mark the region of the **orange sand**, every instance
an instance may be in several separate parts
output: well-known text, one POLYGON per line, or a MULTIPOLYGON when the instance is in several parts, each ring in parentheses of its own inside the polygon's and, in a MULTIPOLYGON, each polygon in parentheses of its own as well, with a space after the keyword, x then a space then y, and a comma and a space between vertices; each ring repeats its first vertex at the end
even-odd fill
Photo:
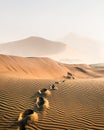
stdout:
POLYGON ((27 58, 7 56, 1 55, 0 58, 0 130, 18 130, 18 118, 20 113, 28 109, 34 109, 35 101, 34 103, 35 94, 39 89, 46 88, 48 89, 50 85, 51 85, 57 80, 62 80, 64 75, 69 71, 74 75, 75 75, 76 79, 72 80, 68 79, 61 83, 57 84, 58 90, 51 90, 51 94, 48 98, 49 103, 50 107, 44 111, 38 111, 38 122, 29 122, 25 127, 26 130, 64 130, 104 130, 104 78, 96 78, 102 75, 94 70, 88 66, 84 65, 66 65, 58 63, 57 62, 47 58, 27 58), (77 66, 78 68, 74 68, 77 66))

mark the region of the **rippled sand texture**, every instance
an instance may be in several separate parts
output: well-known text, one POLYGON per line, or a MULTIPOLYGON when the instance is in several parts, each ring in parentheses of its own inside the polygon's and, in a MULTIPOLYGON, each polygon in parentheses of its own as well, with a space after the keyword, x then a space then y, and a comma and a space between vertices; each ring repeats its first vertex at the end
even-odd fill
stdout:
MULTIPOLYGON (((24 127, 28 130, 80 130, 104 130, 104 79, 78 79, 74 80, 67 80, 63 83, 57 84, 58 90, 55 90, 51 91, 52 95, 48 98, 50 104, 50 108, 42 112, 38 111, 39 118, 38 122, 34 123, 29 123, 24 127)), ((34 101, 35 93, 40 89, 45 88, 43 87, 48 88, 55 81, 51 80, 44 80, 26 79, 12 78, 8 77, 4 78, 5 77, 0 77, 0 130, 14 130, 18 129, 18 124, 17 122, 19 114, 27 109, 33 109, 34 107, 34 101)))

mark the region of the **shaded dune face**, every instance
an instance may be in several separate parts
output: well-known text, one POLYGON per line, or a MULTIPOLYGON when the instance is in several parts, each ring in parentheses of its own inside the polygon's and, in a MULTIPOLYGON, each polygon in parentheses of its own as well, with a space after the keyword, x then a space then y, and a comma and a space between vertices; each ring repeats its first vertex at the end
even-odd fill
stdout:
MULTIPOLYGON (((56 91, 52 91, 52 95, 48 97, 48 100, 50 105, 50 109, 45 111, 47 112, 42 116, 39 111, 39 114, 38 112, 39 118, 38 122, 32 123, 34 122, 28 122, 28 123, 25 127, 25 129, 36 130, 59 130, 63 129, 70 130, 103 130, 104 128, 104 80, 103 78, 101 79, 84 79, 68 80, 59 84, 57 84, 58 88, 58 90, 56 91)), ((16 121, 17 123, 19 113, 28 109, 28 108, 33 109, 34 107, 33 95, 40 89, 45 88, 43 87, 48 88, 49 86, 55 82, 56 81, 50 80, 37 80, 32 79, 28 80, 24 79, 10 78, 4 79, 1 76, 0 81, 1 84, 0 89, 0 130, 11 129, 16 130, 18 126, 17 127, 16 121)))

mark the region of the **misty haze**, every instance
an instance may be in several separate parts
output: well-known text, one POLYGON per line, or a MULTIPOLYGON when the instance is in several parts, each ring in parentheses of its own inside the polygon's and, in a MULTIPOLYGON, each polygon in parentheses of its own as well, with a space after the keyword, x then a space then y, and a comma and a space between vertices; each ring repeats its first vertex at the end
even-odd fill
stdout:
POLYGON ((104 0, 27 0, 23 1, 19 0, 0 0, 0 120, 0 130, 104 130, 104 50, 103 52, 104 44, 104 0))

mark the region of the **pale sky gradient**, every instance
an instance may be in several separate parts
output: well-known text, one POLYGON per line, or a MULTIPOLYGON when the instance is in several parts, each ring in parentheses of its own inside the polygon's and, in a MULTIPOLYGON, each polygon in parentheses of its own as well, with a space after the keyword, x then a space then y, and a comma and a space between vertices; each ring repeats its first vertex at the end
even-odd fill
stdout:
POLYGON ((30 36, 39 36, 44 37, 48 39, 53 40, 61 38, 71 32, 81 35, 82 35, 95 39, 99 40, 104 42, 104 0, 0 0, 0 42, 5 42, 24 38, 30 36))

